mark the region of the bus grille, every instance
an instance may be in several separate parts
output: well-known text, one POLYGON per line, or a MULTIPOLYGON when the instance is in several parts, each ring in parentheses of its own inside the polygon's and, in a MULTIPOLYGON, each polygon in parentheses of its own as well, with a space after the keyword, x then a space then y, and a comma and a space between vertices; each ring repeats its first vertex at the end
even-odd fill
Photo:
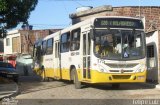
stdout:
POLYGON ((117 64, 107 63, 105 64, 111 68, 133 68, 139 64, 117 64))
POLYGON ((131 75, 113 75, 113 77, 112 75, 113 79, 130 79, 131 75))
MULTIPOLYGON (((121 73, 121 70, 109 70, 110 72, 115 73, 121 73)), ((131 73, 135 70, 123 70, 123 73, 131 73)))

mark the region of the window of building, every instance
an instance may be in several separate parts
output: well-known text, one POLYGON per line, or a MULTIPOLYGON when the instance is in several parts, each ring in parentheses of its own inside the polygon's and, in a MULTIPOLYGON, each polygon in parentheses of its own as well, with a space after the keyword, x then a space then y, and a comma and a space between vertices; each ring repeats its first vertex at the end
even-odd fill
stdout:
POLYGON ((157 58, 155 58, 155 54, 154 49, 155 46, 154 45, 150 45, 148 46, 147 47, 147 65, 148 69, 152 69, 152 68, 156 67, 157 58))
POLYGON ((17 37, 13 37, 12 40, 12 52, 20 53, 20 46, 21 48, 20 43, 20 37, 19 36, 17 37))
POLYGON ((69 50, 70 42, 70 33, 69 32, 64 34, 61 36, 61 53, 66 52, 70 51, 69 50))
POLYGON ((42 44, 42 55, 45 55, 46 54, 47 42, 48 41, 43 41, 42 44))
POLYGON ((154 53, 154 45, 151 45, 147 46, 147 57, 150 58, 151 58, 155 56, 154 53))
POLYGON ((47 40, 47 45, 46 54, 48 55, 53 53, 53 38, 47 40))
POLYGON ((10 46, 10 39, 8 38, 6 38, 6 46, 10 46))
POLYGON ((70 50, 72 51, 79 50, 80 46, 80 29, 78 29, 73 31, 72 32, 71 39, 71 43, 70 50))

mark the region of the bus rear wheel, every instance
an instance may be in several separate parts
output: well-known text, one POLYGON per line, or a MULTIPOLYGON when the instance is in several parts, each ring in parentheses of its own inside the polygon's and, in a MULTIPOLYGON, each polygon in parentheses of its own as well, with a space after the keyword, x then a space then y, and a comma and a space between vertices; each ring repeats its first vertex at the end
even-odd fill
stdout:
POLYGON ((78 79, 78 76, 75 68, 74 70, 74 79, 73 77, 74 81, 74 84, 76 89, 81 89, 82 85, 81 87, 81 83, 78 79))

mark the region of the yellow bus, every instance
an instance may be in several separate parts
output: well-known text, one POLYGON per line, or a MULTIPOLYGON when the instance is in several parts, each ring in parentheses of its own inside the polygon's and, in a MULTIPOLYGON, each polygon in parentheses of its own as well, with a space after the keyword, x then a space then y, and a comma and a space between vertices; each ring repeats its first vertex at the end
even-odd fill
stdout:
POLYGON ((110 83, 114 87, 119 87, 120 83, 141 83, 146 81, 146 54, 144 26, 142 20, 138 18, 117 16, 104 16, 102 17, 94 17, 76 24, 57 32, 47 36, 43 39, 35 43, 33 56, 34 62, 33 66, 35 71, 38 75, 41 75, 43 79, 50 78, 66 80, 73 80, 76 88, 81 88, 81 83, 99 84, 100 83, 110 83))

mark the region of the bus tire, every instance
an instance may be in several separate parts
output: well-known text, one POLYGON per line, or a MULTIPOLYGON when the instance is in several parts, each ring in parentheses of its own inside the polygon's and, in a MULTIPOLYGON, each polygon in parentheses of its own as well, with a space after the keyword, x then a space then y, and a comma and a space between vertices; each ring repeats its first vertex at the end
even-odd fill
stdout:
POLYGON ((71 69, 70 78, 71 82, 75 83, 74 82, 74 71, 75 70, 71 69))
POLYGON ((44 82, 46 81, 45 71, 43 71, 41 77, 41 81, 44 82))
POLYGON ((82 85, 81 87, 81 83, 78 79, 78 76, 75 68, 74 73, 74 84, 76 89, 81 89, 82 85))
POLYGON ((118 83, 114 83, 116 84, 112 84, 112 88, 114 89, 118 89, 120 86, 120 84, 118 83))
POLYGON ((45 80, 47 79, 43 77, 42 76, 40 81, 43 82, 47 81, 45 80))

